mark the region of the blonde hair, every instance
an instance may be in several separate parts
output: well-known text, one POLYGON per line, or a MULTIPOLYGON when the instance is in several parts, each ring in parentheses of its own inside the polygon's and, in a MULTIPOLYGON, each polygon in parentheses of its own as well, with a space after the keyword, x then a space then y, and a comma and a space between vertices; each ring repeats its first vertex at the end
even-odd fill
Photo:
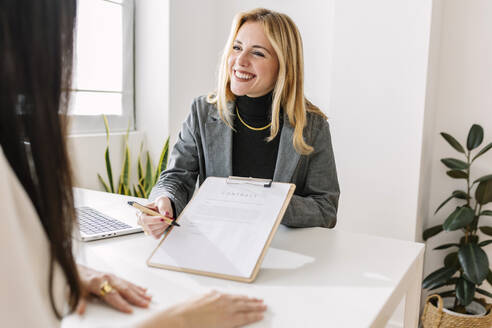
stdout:
POLYGON ((238 13, 234 18, 229 36, 220 61, 218 76, 218 84, 216 92, 209 94, 207 98, 208 102, 216 104, 220 117, 229 127, 233 128, 233 118, 234 114, 227 109, 227 103, 235 100, 235 96, 230 89, 230 76, 228 68, 228 59, 232 49, 233 43, 241 26, 246 22, 259 22, 263 27, 266 35, 277 55, 279 63, 279 69, 277 79, 273 91, 271 133, 267 141, 273 140, 279 132, 279 115, 281 106, 287 114, 290 125, 294 127, 293 146, 298 153, 303 155, 312 153, 313 148, 304 141, 303 131, 307 121, 306 112, 312 112, 326 118, 319 108, 312 104, 305 98, 304 92, 303 50, 301 36, 295 24, 290 17, 284 14, 261 8, 257 8, 250 11, 238 13))

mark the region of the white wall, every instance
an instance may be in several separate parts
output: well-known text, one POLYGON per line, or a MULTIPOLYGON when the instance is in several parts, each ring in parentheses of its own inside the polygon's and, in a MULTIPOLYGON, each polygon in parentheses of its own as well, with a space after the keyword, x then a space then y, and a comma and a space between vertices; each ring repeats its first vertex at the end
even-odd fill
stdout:
POLYGON ((170 132, 170 125, 171 115, 169 110, 171 93, 170 86, 170 55, 169 51, 170 33, 170 7, 169 0, 136 0, 135 5, 135 97, 136 119, 136 128, 147 136, 146 141, 154 161, 157 162, 165 140, 170 132))
MULTIPOLYGON (((425 210, 423 221, 424 229, 443 222, 458 202, 453 200, 434 216, 434 211, 445 198, 454 190, 463 188, 463 180, 454 180, 447 177, 444 165, 440 163, 440 158, 460 156, 438 134, 443 131, 450 133, 465 145, 468 131, 471 125, 475 123, 481 124, 485 131, 484 145, 492 141, 492 13, 492 2, 487 0, 466 1, 454 0, 439 0, 441 22, 440 31, 440 45, 432 69, 434 73, 435 87, 430 91, 429 112, 430 120, 428 136, 425 141, 432 150, 426 165, 429 170, 427 178, 422 180, 422 188, 426 197, 422 197, 421 207, 425 210)), ((450 250, 433 251, 434 246, 457 241, 461 233, 455 233, 442 233, 428 241, 424 267, 425 275, 441 267, 443 258, 450 250)), ((480 158, 472 168, 472 179, 492 172, 492 151, 480 158)), ((481 218, 481 224, 492 224, 492 217, 481 218)), ((482 288, 492 292, 490 285, 486 282, 482 288)), ((492 250, 489 245, 488 254, 492 260, 492 250)), ((492 208, 489 204, 488 209, 492 208)))
POLYGON ((216 80, 216 69, 227 35, 229 26, 220 14, 219 8, 222 1, 212 1, 170 0, 170 31, 169 56, 170 60, 169 91, 169 133, 171 137, 171 144, 174 144, 182 123, 190 112, 192 100, 198 96, 207 94, 215 90, 216 80))
POLYGON ((383 0, 372 1, 352 0, 335 1, 335 33, 330 115, 335 152, 341 188, 338 228, 414 241, 415 233, 423 126, 431 13, 431 2, 426 0, 407 0, 403 1, 383 0))

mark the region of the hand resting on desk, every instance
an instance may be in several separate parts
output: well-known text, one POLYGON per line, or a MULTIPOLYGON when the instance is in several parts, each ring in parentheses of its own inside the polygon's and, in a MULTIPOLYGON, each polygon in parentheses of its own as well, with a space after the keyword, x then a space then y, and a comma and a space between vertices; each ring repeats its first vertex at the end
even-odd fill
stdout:
POLYGON ((267 309, 262 300, 245 296, 224 294, 214 291, 196 299, 171 307, 159 313, 149 320, 140 326, 141 328, 150 327, 169 327, 192 328, 221 328, 240 327, 263 319, 263 312, 267 309))
MULTIPOLYGON (((164 309, 139 325, 142 328, 149 327, 216 328, 238 327, 261 320, 266 307, 262 300, 245 296, 224 294, 214 291, 196 299, 164 309)), ((122 312, 131 313, 133 305, 145 308, 149 305, 151 298, 146 289, 131 283, 114 275, 97 271, 78 264, 80 278, 85 297, 92 295, 97 296, 112 307, 122 312), (106 281, 113 287, 112 291, 107 293, 103 296, 100 295, 101 285, 106 281)), ((77 313, 81 315, 85 312, 86 304, 86 299, 82 298, 77 307, 77 313)))
POLYGON ((112 307, 122 312, 129 313, 133 311, 130 305, 134 305, 145 308, 148 307, 152 297, 146 293, 146 289, 131 283, 114 275, 97 271, 81 265, 78 265, 80 279, 84 297, 85 298, 81 299, 77 307, 77 313, 82 315, 85 311, 86 303, 86 298, 92 295, 100 298, 112 307), (113 290, 103 296, 100 295, 101 286, 106 280, 113 289, 113 290))

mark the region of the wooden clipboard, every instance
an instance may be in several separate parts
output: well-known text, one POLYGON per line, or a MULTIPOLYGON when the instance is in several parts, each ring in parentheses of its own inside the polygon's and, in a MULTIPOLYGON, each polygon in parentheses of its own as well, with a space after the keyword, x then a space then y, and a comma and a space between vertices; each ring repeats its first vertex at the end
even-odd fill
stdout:
MULTIPOLYGON (((224 179, 227 183, 236 184, 252 184, 257 185, 258 188, 265 188, 265 190, 276 184, 289 185, 288 190, 280 210, 268 235, 268 237, 263 247, 250 276, 248 277, 206 271, 171 265, 167 265, 153 262, 152 260, 157 251, 162 247, 165 247, 165 242, 167 238, 172 232, 175 227, 171 226, 156 248, 153 251, 147 260, 147 265, 151 267, 155 267, 163 269, 189 273, 223 279, 249 283, 253 282, 255 280, 261 266, 261 264, 281 221, 293 194, 296 186, 294 184, 275 182, 264 179, 244 178, 236 177, 222 178, 210 177, 213 179, 224 179)), ((177 219, 178 222, 183 217, 195 198, 202 190, 202 188, 205 184, 205 182, 187 205, 180 215, 177 219)))

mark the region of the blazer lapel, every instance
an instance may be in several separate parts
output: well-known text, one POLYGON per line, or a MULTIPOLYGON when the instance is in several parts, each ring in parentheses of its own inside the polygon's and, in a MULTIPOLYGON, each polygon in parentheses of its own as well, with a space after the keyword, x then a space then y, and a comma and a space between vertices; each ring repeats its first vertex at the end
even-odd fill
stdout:
POLYGON ((206 124, 206 134, 205 141, 208 153, 207 161, 210 161, 210 165, 207 165, 207 176, 227 177, 232 175, 232 129, 223 122, 220 117, 217 110, 213 110, 212 114, 208 116, 206 124))
POLYGON ((294 129, 290 124, 286 115, 285 114, 283 126, 281 131, 278 154, 276 164, 273 181, 281 182, 291 182, 293 174, 298 164, 300 156, 296 151, 293 146, 293 137, 294 129))

